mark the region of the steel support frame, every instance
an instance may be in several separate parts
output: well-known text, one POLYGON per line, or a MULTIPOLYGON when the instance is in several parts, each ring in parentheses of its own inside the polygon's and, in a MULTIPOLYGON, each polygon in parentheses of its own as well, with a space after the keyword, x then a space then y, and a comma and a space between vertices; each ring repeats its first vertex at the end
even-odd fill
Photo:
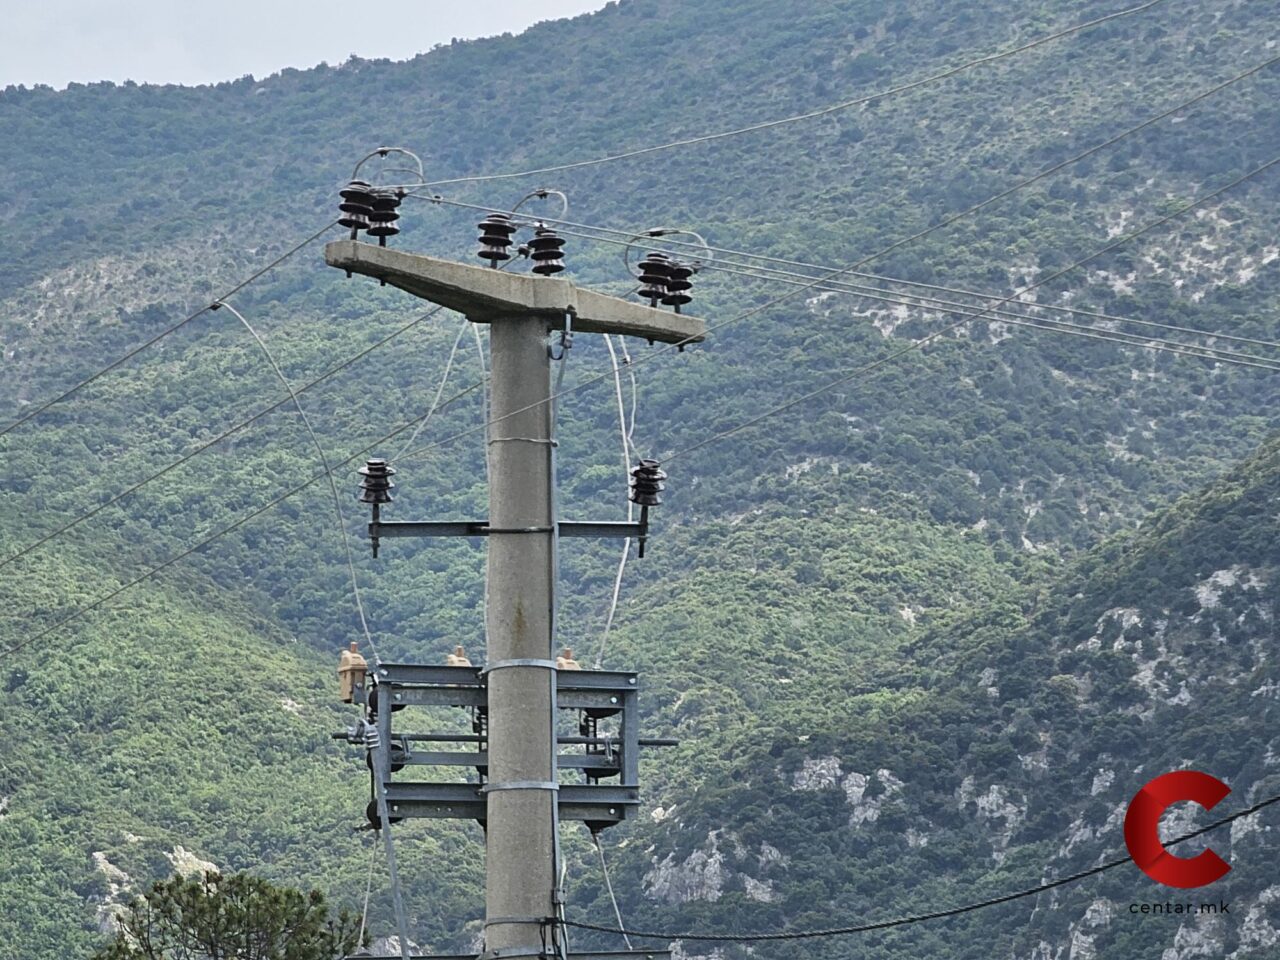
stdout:
MULTIPOLYGON (((487 673, 477 667, 382 663, 370 674, 372 683, 355 689, 357 703, 376 695, 378 731, 385 748, 375 762, 376 773, 381 779, 392 819, 409 818, 486 819, 486 799, 482 783, 394 781, 390 765, 476 768, 483 776, 488 769, 488 743, 479 736, 441 735, 446 742, 472 742, 478 748, 470 751, 414 751, 411 743, 435 739, 435 735, 412 734, 398 735, 393 728, 394 707, 439 706, 488 709, 487 673)), ((603 746, 605 753, 557 753, 556 768, 618 778, 614 783, 561 783, 556 797, 561 820, 584 821, 600 829, 623 821, 639 807, 639 737, 638 678, 635 673, 614 671, 554 670, 557 709, 596 712, 601 718, 618 716, 617 737, 557 737, 557 746, 603 746)))

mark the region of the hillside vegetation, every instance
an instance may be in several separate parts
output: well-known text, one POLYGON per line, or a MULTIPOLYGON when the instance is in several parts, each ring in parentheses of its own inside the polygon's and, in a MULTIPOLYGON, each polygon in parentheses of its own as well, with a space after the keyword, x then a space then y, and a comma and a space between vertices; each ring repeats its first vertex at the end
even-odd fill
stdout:
MULTIPOLYGON (((605 836, 624 916, 637 928, 749 931, 839 925, 1003 893, 1117 854, 1123 803, 1156 772, 1191 765, 1227 780, 1236 806, 1279 792, 1275 660, 1280 379, 1272 372, 979 321, 777 417, 676 458, 646 559, 629 563, 617 620, 604 643, 615 548, 579 541, 565 544, 560 640, 588 661, 641 670, 649 728, 682 744, 646 761, 640 819, 605 836)), ((430 180, 541 167, 751 124, 870 94, 1116 9, 1095 3, 627 1, 522 34, 443 46, 406 63, 363 60, 198 88, 100 84, 0 91, 0 421, 13 420, 225 291, 335 216, 335 189, 372 146, 399 142, 424 154, 430 180)), ((0 958, 87 956, 117 904, 158 877, 207 862, 325 891, 333 903, 360 908, 372 835, 358 831, 369 785, 360 758, 329 736, 349 722, 333 678, 337 650, 361 635, 327 487, 318 483, 64 627, 36 634, 316 474, 320 462, 287 404, 51 542, 0 568, 1 645, 27 644, 0 662, 6 741, 0 749, 0 958)), ((698 229, 715 245, 833 265, 862 258, 1275 56, 1275 19, 1259 4, 1166 1, 1146 11, 893 97, 774 129, 551 175, 438 186, 450 200, 503 209, 540 184, 568 192, 571 220, 636 230, 660 224, 698 229)), ((896 278, 1009 295, 1280 154, 1280 68, 1272 68, 866 267, 896 278)), ((286 395, 254 342, 225 310, 209 313, 0 439, 0 561, 286 395)), ((850 957, 1055 960, 1269 956, 1280 944, 1273 813, 1207 840, 1234 864, 1220 888, 1233 913, 1193 919, 1130 917, 1127 904, 1164 895, 1133 869, 964 918, 825 945, 850 957)), ((676 452, 904 347, 955 318, 812 290, 717 331, 695 349, 658 355, 638 341, 636 443, 647 456, 676 452)), ((1036 300, 1261 340, 1280 340, 1280 175, 1273 171, 1035 291, 1036 300)), ((299 386, 425 311, 406 294, 325 268, 315 244, 232 297, 299 386)), ((393 541, 376 561, 354 540, 359 581, 381 656, 435 662, 456 643, 482 651, 483 549, 473 543, 393 541)), ((350 537, 366 519, 353 498, 360 450, 429 407, 460 321, 438 314, 301 397, 338 474, 350 537)), ((415 939, 437 953, 472 949, 482 913, 480 832, 474 825, 435 822, 401 827, 396 836, 415 939)), ((481 517, 486 499, 479 391, 438 414, 398 466, 394 519, 481 517)), ((626 491, 612 377, 572 393, 560 407, 562 504, 572 518, 621 518, 626 491)), ((475 212, 409 199, 396 247, 473 260, 475 212)), ((790 289, 706 270, 689 310, 717 324, 790 289)), ((587 838, 570 837, 571 917, 613 922, 587 838)), ((620 295, 629 289, 618 248, 569 238, 569 277, 620 295)), ((584 334, 570 352, 567 386, 609 370, 604 344, 584 334)), ((462 339, 446 398, 481 376, 470 333, 462 339)), ((390 933, 390 890, 376 865, 371 929, 390 933)), ((797 947, 760 945, 754 957, 798 956, 797 947)))

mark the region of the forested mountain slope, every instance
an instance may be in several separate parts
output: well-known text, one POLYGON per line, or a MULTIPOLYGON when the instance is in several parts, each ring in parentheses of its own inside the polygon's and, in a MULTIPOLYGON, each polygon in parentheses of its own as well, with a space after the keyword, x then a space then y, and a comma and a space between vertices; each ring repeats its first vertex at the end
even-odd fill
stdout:
MULTIPOLYGON (((1123 855, 1122 822, 1130 798, 1148 779, 1171 769, 1204 769, 1229 784, 1233 794, 1212 814, 1186 806, 1164 821, 1163 836, 1176 836, 1280 792, 1280 681, 1275 654, 1280 558, 1280 441, 1274 440, 1217 483, 1158 514, 1138 533, 1111 539, 1035 588, 1010 592, 975 614, 924 631, 885 661, 870 663, 838 692, 819 683, 805 705, 783 704, 766 693, 750 705, 752 724, 717 736, 707 751, 701 710, 676 711, 671 728, 699 745, 686 750, 699 786, 680 791, 620 853, 617 874, 644 879, 623 910, 634 930, 743 931, 826 929, 957 906, 1072 874, 1123 855)), ((1274 867, 1280 847, 1272 813, 1241 819, 1179 852, 1186 857, 1209 845, 1233 864, 1229 876, 1203 891, 1178 891, 1155 884, 1130 865, 1046 894, 961 917, 836 942, 826 948, 854 957, 1224 957, 1273 956, 1280 943, 1280 892, 1274 867), (1230 904, 1231 915, 1153 916, 1129 913, 1130 903, 1205 900, 1209 894, 1230 904)), ((806 663, 779 665, 764 683, 805 682, 806 663)), ((807 956, 815 944, 803 941, 788 949, 767 944, 770 955, 807 956)), ((709 679, 687 693, 714 702, 709 679)))
MULTIPOLYGON (((1189 763, 1228 779, 1241 803, 1274 782, 1274 681, 1266 657, 1274 619, 1274 445, 1227 473, 1274 432, 1278 379, 1273 372, 980 321, 778 417, 677 458, 649 556, 629 565, 615 631, 601 643, 616 558, 611 547, 566 543, 562 640, 588 659, 642 670, 653 732, 677 731, 684 746, 647 766, 643 823, 611 835, 624 911, 638 923, 762 929, 1001 891, 1115 850, 1114 810, 1150 773, 1189 763)), ((430 180, 540 167, 745 125, 867 95, 1117 9, 1096 3, 1014 4, 631 0, 515 36, 446 46, 404 64, 366 60, 195 89, 111 84, 0 92, 0 412, 7 423, 228 289, 334 216, 334 189, 373 145, 399 142, 424 154, 430 180)), ((358 901, 367 867, 363 768, 327 736, 348 718, 332 706, 335 650, 360 634, 327 490, 316 484, 86 616, 33 641, 38 632, 313 476, 319 460, 287 405, 0 571, 4 645, 29 643, 0 665, 6 738, 0 762, 0 956, 51 958, 94 943, 101 910, 126 889, 170 868, 174 848, 358 901)), ((635 230, 659 224, 697 229, 717 245, 832 265, 862 258, 1275 56, 1278 34, 1266 5, 1165 0, 1145 11, 901 95, 766 131, 543 176, 437 186, 449 199, 503 209, 540 184, 567 191, 573 220, 635 230)), ((1274 67, 869 265, 877 273, 1007 296, 1280 154, 1280 80, 1274 67)), ((0 440, 0 561, 285 395, 257 347, 226 310, 207 314, 0 440)), ((813 290, 725 328, 691 351, 656 356, 636 342, 637 444, 648 455, 682 449, 902 348, 955 318, 813 290)), ((1266 341, 1278 340, 1280 174, 1273 171, 1023 298, 1266 341)), ((324 267, 312 245, 233 297, 299 386, 399 328, 425 305, 324 267)), ((356 564, 382 656, 435 661, 456 642, 480 650, 483 554, 476 545, 401 541, 356 564)), ((1146 958, 1151 942, 1171 946, 1177 928, 1084 920, 1091 900, 1155 897, 1132 876, 1115 876, 1022 911, 1006 906, 996 938, 981 918, 845 948, 905 956, 1064 957, 1085 936, 1098 956, 1146 958)), ((331 460, 347 458, 428 408, 460 323, 447 313, 427 321, 301 397, 331 460)), ((471 946, 480 909, 478 830, 436 824, 402 829, 407 897, 421 942, 440 951, 471 946)), ((571 517, 620 517, 625 488, 612 377, 575 391, 561 406, 562 501, 571 517)), ((476 431, 398 462, 396 519, 479 516, 485 498, 482 436, 476 431)), ((1224 951, 1266 955, 1262 834, 1245 837, 1229 895, 1246 911, 1205 934, 1224 951)), ((397 246, 472 260, 475 213, 409 198, 397 246)), ((693 311, 716 324, 789 289, 709 270, 697 276, 693 311)), ((569 277, 620 294, 629 289, 618 249, 569 238, 569 277)), ((585 840, 572 846, 577 916, 608 917, 585 840)), ((476 390, 438 414, 416 443, 425 447, 480 424, 476 390)), ((599 338, 580 336, 569 356, 568 386, 610 369, 599 338)), ((481 375, 467 332, 445 397, 481 375)), ((387 930, 389 893, 374 893, 374 927, 387 930)), ((339 471, 342 494, 354 493, 353 461, 339 471)), ((1278 358, 1267 346, 1213 343, 1278 358)))

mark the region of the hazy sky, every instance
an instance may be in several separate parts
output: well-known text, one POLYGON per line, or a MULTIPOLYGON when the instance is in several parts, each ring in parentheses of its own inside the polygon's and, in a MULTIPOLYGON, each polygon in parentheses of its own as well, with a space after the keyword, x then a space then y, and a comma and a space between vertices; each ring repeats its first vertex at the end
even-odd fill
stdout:
POLYGON ((64 86, 68 83, 104 80, 194 84, 235 79, 250 73, 260 78, 285 67, 311 67, 324 60, 334 65, 354 53, 362 57, 404 59, 454 38, 471 38, 521 31, 538 21, 572 16, 603 7, 606 0, 419 0, 366 0, 362 2, 324 0, 11 0, 0 5, 3 15, 4 49, 0 59, 0 88, 12 84, 64 86))

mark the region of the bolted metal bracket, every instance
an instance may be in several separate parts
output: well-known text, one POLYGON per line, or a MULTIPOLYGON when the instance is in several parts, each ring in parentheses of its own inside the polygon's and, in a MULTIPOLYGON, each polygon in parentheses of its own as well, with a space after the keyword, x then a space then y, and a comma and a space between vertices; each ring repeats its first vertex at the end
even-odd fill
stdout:
MULTIPOLYGON (((374 543, 383 538, 406 537, 484 537, 496 534, 548 533, 554 529, 549 526, 518 528, 493 528, 483 521, 384 521, 376 519, 368 523, 368 535, 374 543)), ((554 528, 560 537, 597 538, 635 538, 643 541, 648 535, 647 509, 642 509, 641 522, 611 521, 560 521, 554 528)))

